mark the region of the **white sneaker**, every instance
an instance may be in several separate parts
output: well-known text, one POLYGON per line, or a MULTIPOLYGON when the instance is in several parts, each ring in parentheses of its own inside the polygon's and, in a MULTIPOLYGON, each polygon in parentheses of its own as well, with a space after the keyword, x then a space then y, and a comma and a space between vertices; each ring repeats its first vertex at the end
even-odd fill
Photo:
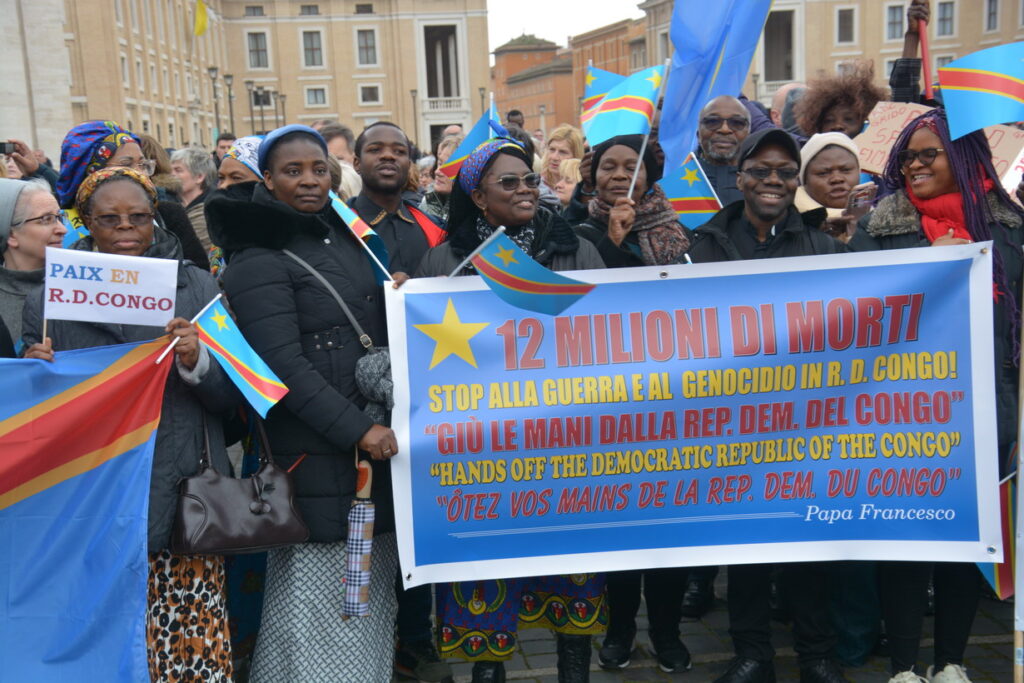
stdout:
POLYGON ((932 683, 972 683, 967 676, 965 670, 962 666, 954 664, 947 664, 942 671, 937 672, 933 672, 934 667, 929 665, 928 672, 928 680, 932 683))
POLYGON ((899 673, 890 678, 888 683, 928 683, 927 679, 917 675, 912 670, 899 673))

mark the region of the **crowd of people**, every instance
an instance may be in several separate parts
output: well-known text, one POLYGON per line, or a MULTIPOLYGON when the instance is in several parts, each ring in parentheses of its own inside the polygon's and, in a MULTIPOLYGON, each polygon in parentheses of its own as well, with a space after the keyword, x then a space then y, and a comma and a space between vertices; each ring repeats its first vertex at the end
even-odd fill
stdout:
MULTIPOLYGON (((994 241, 995 385, 1000 466, 1005 472, 1016 435, 1024 211, 1002 188, 982 132, 951 140, 942 103, 910 122, 893 145, 881 177, 861 173, 855 138, 877 101, 920 101, 917 19, 928 20, 928 0, 912 1, 904 50, 891 75, 891 92, 878 87, 867 63, 838 76, 779 88, 769 109, 740 95, 711 98, 700 113, 695 156, 724 207, 695 231, 684 227, 657 182, 665 172, 655 121, 650 136, 623 134, 591 147, 573 122, 529 134, 517 109, 505 114, 507 133, 475 148, 453 180, 439 170, 464 140, 461 126, 452 124, 424 155, 397 124, 377 121, 357 134, 338 120, 285 126, 262 136, 220 135, 212 152, 194 147, 166 151, 154 140, 111 121, 86 121, 68 130, 57 164, 17 139, 0 171, 0 355, 59 361, 54 352, 149 339, 168 332, 179 338, 157 434, 149 502, 149 602, 147 640, 151 680, 388 681, 394 673, 424 681, 451 681, 450 657, 471 660, 476 683, 505 681, 504 663, 516 649, 518 625, 544 626, 556 632, 558 681, 587 682, 592 659, 608 671, 627 668, 635 649, 641 593, 647 602, 650 642, 663 672, 689 670, 692 658, 679 632, 681 618, 699 619, 714 607, 717 567, 689 567, 455 583, 403 590, 398 571, 389 463, 399 449, 387 415, 371 414, 356 375, 362 330, 383 347, 388 338, 380 276, 328 200, 334 191, 383 239, 395 281, 448 274, 500 225, 521 250, 554 271, 773 258, 994 241), (297 508, 310 530, 308 542, 247 557, 189 556, 169 552, 177 482, 194 473, 203 454, 219 472, 251 474, 260 443, 252 437, 255 419, 188 321, 220 291, 247 340, 290 390, 264 421, 271 453, 294 481, 297 508), (179 261, 175 314, 165 328, 42 320, 45 248, 64 245, 70 230, 79 236, 68 248, 179 261), (369 618, 341 619, 341 585, 346 563, 346 516, 357 487, 356 458, 372 462, 372 497, 377 505, 369 618), (575 606, 568 619, 554 624, 537 609, 551 599, 575 606), (226 447, 241 442, 244 457, 231 460, 226 447)), ((973 565, 958 563, 824 562, 729 566, 725 599, 735 656, 715 683, 775 682, 770 620, 781 612, 791 620, 802 683, 836 683, 881 646, 891 659, 892 683, 968 681, 964 652, 984 583, 973 565), (923 668, 917 658, 931 588, 935 615, 935 659, 923 668)))

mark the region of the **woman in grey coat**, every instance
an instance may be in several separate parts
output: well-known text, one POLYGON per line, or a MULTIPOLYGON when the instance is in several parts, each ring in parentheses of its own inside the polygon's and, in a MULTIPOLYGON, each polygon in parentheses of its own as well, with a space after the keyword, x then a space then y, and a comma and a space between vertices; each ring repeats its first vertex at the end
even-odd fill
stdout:
MULTIPOLYGON (((179 260, 174 318, 165 327, 56 320, 47 320, 45 340, 42 336, 43 290, 26 298, 23 322, 24 357, 55 361, 53 352, 149 340, 168 332, 180 339, 175 348, 175 369, 168 375, 153 456, 148 519, 149 579, 149 606, 147 614, 147 646, 151 681, 190 680, 231 681, 232 665, 224 590, 223 557, 172 554, 168 549, 180 478, 196 474, 204 442, 204 428, 209 437, 211 464, 221 473, 230 473, 221 420, 241 399, 229 378, 201 343, 189 320, 219 293, 212 276, 190 262, 184 262, 178 239, 153 224, 158 194, 148 178, 126 167, 100 169, 85 179, 77 193, 76 208, 91 233, 72 248, 105 253, 179 260)), ((102 419, 102 406, 97 406, 97 418, 102 419)))

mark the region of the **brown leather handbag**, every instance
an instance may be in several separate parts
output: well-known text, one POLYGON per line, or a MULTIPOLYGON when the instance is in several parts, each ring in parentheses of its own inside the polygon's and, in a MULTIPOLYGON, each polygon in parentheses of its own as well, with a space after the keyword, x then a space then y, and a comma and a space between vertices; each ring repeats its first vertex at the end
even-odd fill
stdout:
POLYGON ((198 474, 179 481, 178 501, 169 550, 177 554, 216 554, 221 555, 254 553, 277 547, 305 542, 309 537, 309 530, 293 504, 293 489, 289 474, 274 464, 262 422, 257 418, 256 426, 260 437, 260 469, 252 476, 240 479, 222 475, 209 465, 209 436, 204 417, 204 446, 198 474))

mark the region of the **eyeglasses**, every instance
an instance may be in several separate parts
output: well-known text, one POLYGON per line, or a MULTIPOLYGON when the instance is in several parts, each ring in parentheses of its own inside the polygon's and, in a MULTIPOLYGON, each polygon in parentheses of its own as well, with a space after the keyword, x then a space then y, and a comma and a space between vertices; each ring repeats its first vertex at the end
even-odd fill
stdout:
POLYGON ((28 223, 36 222, 45 227, 52 227, 59 223, 63 223, 64 216, 64 212, 56 212, 26 219, 16 223, 10 224, 14 227, 28 223))
POLYGON ((151 176, 155 173, 156 167, 156 161, 149 159, 142 159, 134 167, 137 171, 147 176, 151 176))
POLYGON ((723 123, 727 123, 729 128, 734 132, 739 132, 749 128, 749 121, 741 117, 734 117, 724 118, 717 116, 710 116, 700 119, 700 125, 710 130, 716 130, 720 129, 723 123))
POLYGON ((753 167, 740 170, 746 174, 759 180, 767 180, 773 173, 783 182, 795 180, 800 172, 796 169, 790 168, 777 168, 753 167))
POLYGON ((522 176, 512 175, 514 174, 503 175, 493 182, 501 185, 502 189, 506 191, 513 191, 519 188, 520 184, 525 184, 526 187, 532 189, 539 187, 541 180, 540 174, 536 173, 529 173, 522 176))
POLYGON ((124 218, 134 227, 142 227, 151 224, 154 217, 152 213, 134 213, 126 216, 117 214, 107 214, 91 216, 90 227, 96 227, 106 229, 112 229, 121 225, 124 218))
POLYGON ((946 151, 942 148, 927 148, 920 150, 916 150, 906 149, 898 153, 897 158, 901 167, 909 167, 915 160, 919 160, 923 166, 930 166, 935 160, 939 154, 946 151))

